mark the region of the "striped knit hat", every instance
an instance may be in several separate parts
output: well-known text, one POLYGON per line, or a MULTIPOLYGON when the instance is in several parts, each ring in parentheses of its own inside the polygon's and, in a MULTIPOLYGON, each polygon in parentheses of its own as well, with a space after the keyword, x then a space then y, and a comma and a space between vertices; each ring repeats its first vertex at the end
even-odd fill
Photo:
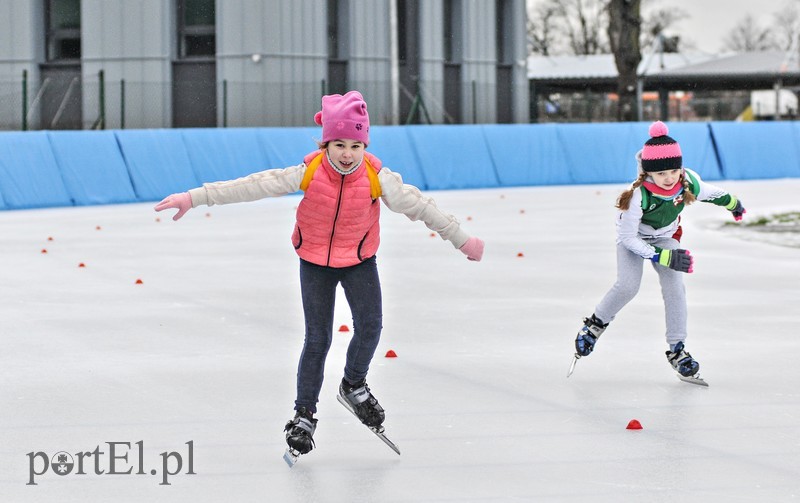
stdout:
POLYGON ((669 136, 667 127, 662 121, 657 121, 649 126, 649 133, 651 137, 644 145, 641 157, 641 163, 642 169, 646 172, 655 172, 673 169, 678 169, 682 168, 682 153, 678 142, 669 136))

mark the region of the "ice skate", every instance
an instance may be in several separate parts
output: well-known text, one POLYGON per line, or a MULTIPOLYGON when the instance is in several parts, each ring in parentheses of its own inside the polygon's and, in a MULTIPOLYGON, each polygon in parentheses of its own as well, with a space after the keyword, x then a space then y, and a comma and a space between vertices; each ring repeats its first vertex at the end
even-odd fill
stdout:
POLYGON ((678 377, 681 381, 700 386, 709 386, 698 373, 700 370, 700 364, 684 349, 683 342, 680 342, 675 345, 675 350, 667 351, 667 360, 672 367, 678 373, 678 377))
POLYGON ((683 341, 675 345, 674 351, 670 350, 666 352, 667 359, 673 368, 678 372, 678 376, 682 381, 706 387, 709 385, 699 375, 699 364, 689 353, 685 351, 683 341))
POLYGON ((576 338, 575 343, 576 352, 572 360, 567 376, 570 377, 573 372, 578 359, 582 357, 587 356, 593 351, 596 341, 608 326, 608 323, 604 323, 593 314, 588 318, 584 318, 584 325, 579 332, 576 338))
POLYGON ((355 384, 351 384, 344 378, 339 386, 339 394, 346 404, 361 422, 368 427, 374 428, 379 432, 383 430, 382 424, 385 418, 385 414, 383 409, 370 391, 365 379, 355 384))
POLYGON ((699 370, 699 363, 693 359, 691 355, 684 349, 684 342, 680 342, 675 345, 674 350, 670 350, 666 351, 666 357, 673 368, 681 375, 685 377, 689 377, 695 375, 699 370))
POLYGON ((588 356, 593 350, 597 340, 608 326, 608 323, 604 323, 593 314, 588 318, 584 318, 584 325, 579 332, 575 340, 576 356, 581 357, 588 356))
POLYGON ((317 423, 317 419, 314 419, 312 413, 302 406, 296 413, 293 419, 288 422, 285 427, 286 439, 288 446, 284 459, 290 467, 294 465, 300 455, 309 453, 315 446, 313 438, 317 423))

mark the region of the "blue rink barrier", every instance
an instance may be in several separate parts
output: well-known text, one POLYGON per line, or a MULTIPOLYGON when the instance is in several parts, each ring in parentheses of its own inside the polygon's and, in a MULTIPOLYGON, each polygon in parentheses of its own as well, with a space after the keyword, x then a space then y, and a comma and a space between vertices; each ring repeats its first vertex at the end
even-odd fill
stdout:
MULTIPOLYGON (((314 150, 322 131, 319 127, 282 128, 179 129, 0 133, 0 209, 21 209, 43 207, 156 201, 171 193, 187 190, 208 182, 238 178, 254 172, 300 164, 305 155, 314 150)), ((592 124, 452 125, 372 126, 368 150, 380 158, 384 166, 402 175, 405 182, 424 190, 465 189, 516 186, 631 182, 638 174, 634 156, 648 138, 648 123, 602 123, 592 124)), ((800 122, 753 122, 669 123, 669 134, 680 142, 685 164, 708 180, 787 178, 800 178, 800 122)))

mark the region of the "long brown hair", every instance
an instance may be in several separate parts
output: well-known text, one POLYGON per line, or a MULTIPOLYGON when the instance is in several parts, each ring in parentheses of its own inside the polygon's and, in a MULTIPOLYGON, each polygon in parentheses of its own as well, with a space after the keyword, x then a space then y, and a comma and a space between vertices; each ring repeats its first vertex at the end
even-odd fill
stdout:
MULTIPOLYGON (((624 211, 629 209, 631 199, 635 190, 637 190, 644 182, 648 176, 648 172, 642 172, 637 179, 633 182, 629 188, 620 194, 616 202, 615 207, 624 211)), ((684 189, 683 196, 683 202, 685 205, 689 205, 696 201, 696 197, 692 191, 689 180, 684 171, 680 178, 684 189)))
POLYGON ((631 185, 627 190, 622 192, 619 196, 616 202, 616 208, 625 211, 629 209, 631 199, 635 190, 637 190, 644 182, 648 175, 646 172, 642 172, 639 176, 631 185))

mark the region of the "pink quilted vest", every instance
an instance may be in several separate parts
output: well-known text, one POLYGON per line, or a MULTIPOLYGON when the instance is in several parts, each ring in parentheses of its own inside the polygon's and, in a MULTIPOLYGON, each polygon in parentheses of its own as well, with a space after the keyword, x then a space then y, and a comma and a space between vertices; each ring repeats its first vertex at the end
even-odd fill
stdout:
MULTIPOLYGON (((327 156, 323 155, 322 164, 316 169, 297 210, 292 242, 298 255, 304 260, 318 265, 339 268, 353 266, 375 255, 380 241, 379 231, 380 201, 371 198, 370 181, 366 171, 369 167, 365 161, 353 172, 343 176, 330 166, 327 156)), ((381 161, 371 154, 365 153, 376 170, 380 169, 381 161)), ((307 155, 304 160, 307 166, 321 151, 316 151, 307 155)))

